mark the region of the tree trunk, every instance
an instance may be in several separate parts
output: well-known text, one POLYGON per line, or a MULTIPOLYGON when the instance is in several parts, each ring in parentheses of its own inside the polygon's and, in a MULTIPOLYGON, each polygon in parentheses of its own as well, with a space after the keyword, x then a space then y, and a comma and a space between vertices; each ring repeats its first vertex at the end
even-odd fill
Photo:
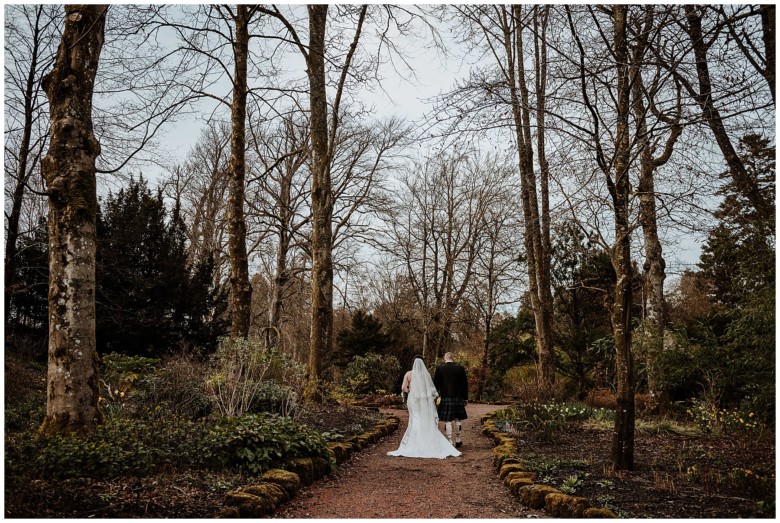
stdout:
POLYGON ((536 187, 536 178, 533 166, 533 147, 531 139, 531 131, 528 90, 525 82, 523 42, 522 35, 522 7, 514 4, 512 11, 515 27, 514 43, 507 28, 505 34, 505 47, 510 63, 508 68, 511 100, 515 130, 517 136, 525 233, 524 241, 527 258, 531 304, 535 319, 537 347, 539 357, 538 372, 538 379, 541 392, 550 392, 555 380, 555 367, 552 331, 552 304, 549 269, 550 265, 549 254, 544 247, 550 241, 544 238, 541 230, 536 187), (511 60, 514 45, 515 62, 511 60))
POLYGON ((766 56, 766 62, 764 70, 764 76, 768 82, 773 101, 776 102, 775 93, 776 86, 775 83, 775 64, 776 60, 775 55, 775 5, 765 4, 760 7, 762 26, 762 33, 766 56))
POLYGON ((40 41, 40 30, 39 23, 43 7, 39 5, 36 9, 36 19, 30 44, 32 53, 30 66, 26 80, 24 99, 24 128, 19 150, 15 184, 12 200, 11 212, 8 218, 5 259, 5 298, 6 328, 10 327, 10 302, 13 291, 14 279, 16 267, 16 252, 19 233, 19 223, 26 184, 29 179, 31 170, 28 172, 28 165, 33 122, 33 112, 34 92, 36 88, 36 79, 40 41))
POLYGON ((630 186, 629 180, 630 150, 629 128, 630 76, 628 62, 628 48, 626 40, 626 25, 627 5, 617 5, 613 7, 615 53, 617 73, 617 129, 614 174, 614 183, 608 183, 613 203, 615 220, 615 243, 610 257, 617 276, 611 318, 616 350, 617 407, 612 450, 612 460, 616 469, 633 470, 634 430, 635 415, 633 369, 631 342, 632 270, 631 266, 629 208, 630 186))
POLYGON ((232 320, 230 334, 231 338, 246 338, 249 332, 251 313, 251 300, 252 288, 249 280, 246 241, 246 224, 244 214, 245 186, 245 131, 247 88, 247 78, 249 5, 237 5, 235 20, 235 39, 233 43, 235 66, 231 112, 232 127, 229 190, 227 211, 228 233, 228 242, 230 261, 231 307, 232 320))
POLYGON ((630 70, 632 101, 632 110, 636 122, 637 146, 639 150, 640 168, 638 189, 639 197, 639 220, 644 235, 645 256, 643 281, 645 319, 643 327, 644 352, 647 370, 649 400, 648 407, 654 411, 664 408, 667 401, 658 385, 658 376, 654 366, 657 355, 664 347, 667 316, 664 292, 665 264, 662 247, 658 233, 654 177, 657 170, 667 162, 682 131, 680 120, 682 112, 679 91, 676 117, 660 116, 661 123, 672 125, 662 152, 656 159, 653 154, 657 144, 652 143, 647 121, 647 110, 645 96, 652 105, 654 93, 645 88, 642 76, 642 68, 645 63, 644 55, 649 44, 648 39, 654 20, 654 6, 646 5, 644 22, 638 22, 635 32, 640 35, 634 47, 630 70))
POLYGON ((321 356, 331 352, 333 339, 333 319, 332 298, 333 288, 332 245, 332 219, 333 205, 330 175, 328 129, 328 108, 325 75, 325 35, 328 5, 308 5, 309 21, 309 44, 307 62, 310 94, 312 162, 311 208, 312 216, 312 311, 307 384, 304 397, 312 402, 321 400, 318 383, 321 372, 321 356))
MULTIPOLYGON (((284 290, 289 280, 289 272, 287 266, 287 259, 289 248, 289 238, 286 231, 287 224, 283 223, 280 228, 279 241, 276 263, 276 274, 272 294, 272 301, 269 316, 269 323, 266 334, 266 347, 278 347, 280 339, 281 318, 283 309, 284 297, 284 290)), ((285 216, 286 203, 283 202, 281 206, 284 220, 285 216)))
POLYGON ((100 421, 98 377, 98 359, 95 342, 95 266, 97 197, 96 192, 95 160, 102 150, 93 133, 91 114, 94 83, 104 36, 106 5, 65 5, 65 27, 53 70, 43 78, 42 84, 50 102, 51 133, 49 150, 41 165, 49 196, 49 237, 50 265, 49 290, 49 348, 47 382, 47 413, 39 432, 46 434, 90 433, 100 421))
POLYGON ((692 93, 703 111, 703 115, 711 130, 728 166, 732 178, 739 189, 749 200, 762 217, 772 216, 773 205, 764 198, 755 180, 747 172, 743 162, 731 142, 719 111, 714 104, 707 55, 707 49, 702 30, 702 16, 699 11, 700 7, 693 5, 685 5, 685 10, 688 23, 688 32, 696 61, 696 68, 699 85, 698 93, 692 93))

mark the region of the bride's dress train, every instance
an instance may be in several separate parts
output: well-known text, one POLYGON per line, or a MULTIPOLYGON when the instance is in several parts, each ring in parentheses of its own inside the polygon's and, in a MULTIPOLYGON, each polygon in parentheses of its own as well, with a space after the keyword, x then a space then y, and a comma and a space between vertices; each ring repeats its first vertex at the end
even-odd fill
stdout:
POLYGON ((391 456, 398 456, 422 458, 436 458, 443 459, 450 456, 460 456, 461 452, 456 449, 438 429, 437 414, 434 400, 437 394, 432 382, 430 375, 420 359, 416 359, 414 364, 407 406, 409 414, 408 426, 398 449, 387 453, 391 456))

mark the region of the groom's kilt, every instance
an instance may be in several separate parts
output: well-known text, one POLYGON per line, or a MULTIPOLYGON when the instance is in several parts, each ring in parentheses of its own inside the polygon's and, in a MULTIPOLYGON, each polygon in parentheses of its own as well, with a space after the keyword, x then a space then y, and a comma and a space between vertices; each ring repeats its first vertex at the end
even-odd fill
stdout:
POLYGON ((452 421, 456 419, 460 420, 464 420, 468 418, 465 408, 463 399, 457 398, 452 398, 442 397, 437 409, 439 420, 443 422, 452 421))

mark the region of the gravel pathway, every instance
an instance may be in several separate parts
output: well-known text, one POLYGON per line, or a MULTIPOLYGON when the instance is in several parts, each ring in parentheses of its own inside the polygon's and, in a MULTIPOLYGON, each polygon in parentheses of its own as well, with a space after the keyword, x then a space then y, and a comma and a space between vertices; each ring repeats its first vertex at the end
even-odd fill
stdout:
POLYGON ((492 441, 481 434, 480 416, 502 407, 493 405, 469 404, 467 410, 470 418, 464 422, 462 456, 445 460, 390 457, 386 453, 397 448, 406 428, 407 414, 406 410, 382 410, 401 417, 401 425, 397 431, 370 448, 357 453, 335 472, 301 491, 291 500, 277 509, 274 518, 389 518, 491 518, 546 517, 545 513, 523 507, 502 483, 492 465, 492 441))

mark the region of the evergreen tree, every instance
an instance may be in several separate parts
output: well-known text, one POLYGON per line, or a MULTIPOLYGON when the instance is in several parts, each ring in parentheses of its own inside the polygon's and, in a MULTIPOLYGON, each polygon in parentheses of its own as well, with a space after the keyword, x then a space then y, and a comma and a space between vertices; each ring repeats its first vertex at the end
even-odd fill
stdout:
POLYGON ((596 350, 601 346, 595 342, 611 335, 609 316, 610 289, 614 289, 615 273, 608 255, 602 249, 595 249, 587 244, 583 233, 570 223, 566 223, 558 228, 553 247, 553 266, 552 273, 555 313, 554 330, 558 353, 556 357, 558 371, 574 380, 581 396, 593 384, 588 372, 601 362, 612 367, 613 352, 596 350))
POLYGON ((97 338, 99 353, 114 352, 149 355, 170 350, 182 345, 195 344, 212 349, 217 335, 222 333, 221 303, 225 294, 210 288, 214 263, 207 260, 191 268, 187 260, 184 228, 177 207, 170 214, 165 206, 161 191, 153 194, 142 177, 115 195, 110 194, 98 216, 97 281, 97 338))
MULTIPOLYGON (((748 196, 724 173, 723 201, 715 214, 719 221, 710 234, 703 249, 700 264, 701 271, 712 286, 711 293, 723 312, 713 322, 725 322, 725 328, 720 331, 716 360, 720 362, 717 379, 723 401, 729 403, 746 402, 770 416, 774 414, 775 368, 775 238, 774 217, 756 211, 748 196)), ((762 193, 762 197, 774 207, 775 193, 775 148, 764 138, 750 134, 741 140, 740 153, 748 174, 762 193)))
POLYGON ((10 294, 9 309, 5 312, 10 321, 6 322, 16 334, 24 334, 32 337, 36 344, 41 346, 41 356, 45 355, 45 349, 48 330, 48 285, 49 271, 48 248, 48 226, 45 218, 41 218, 36 227, 28 233, 19 237, 17 249, 17 262, 15 266, 14 284, 9 290, 10 294))
POLYGON ((355 356, 364 356, 369 353, 384 354, 391 344, 391 338, 382 331, 382 322, 370 314, 359 310, 353 315, 350 327, 340 331, 337 336, 337 352, 335 360, 336 365, 344 367, 350 363, 355 356))

